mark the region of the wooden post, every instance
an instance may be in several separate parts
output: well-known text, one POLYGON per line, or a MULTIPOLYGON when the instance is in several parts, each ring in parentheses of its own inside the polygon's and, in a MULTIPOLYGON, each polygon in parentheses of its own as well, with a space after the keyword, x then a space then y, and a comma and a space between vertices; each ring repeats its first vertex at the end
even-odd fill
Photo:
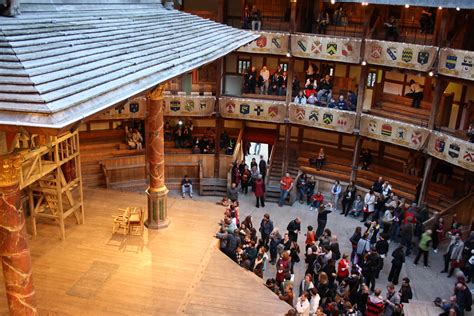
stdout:
POLYGON ((221 97, 223 89, 224 64, 224 58, 221 58, 216 61, 217 67, 216 72, 217 76, 216 89, 216 96, 215 111, 216 115, 215 120, 216 124, 215 137, 215 149, 214 172, 214 178, 219 178, 220 169, 220 163, 219 158, 221 149, 220 146, 220 136, 223 131, 224 127, 223 120, 220 116, 219 111, 219 98, 221 97))
POLYGON ((169 224, 167 217, 167 198, 168 190, 165 184, 164 163, 165 165, 164 152, 164 126, 163 122, 164 120, 163 113, 164 109, 163 92, 166 86, 160 85, 147 95, 147 111, 148 129, 147 142, 149 158, 150 180, 149 186, 147 190, 148 202, 148 218, 145 224, 148 229, 158 229, 167 227, 169 224))
POLYGON ((290 33, 294 33, 296 30, 296 12, 297 0, 290 0, 291 11, 290 20, 290 33))
POLYGON ((444 79, 440 77, 439 76, 436 80, 435 85, 435 89, 433 99, 432 106, 428 123, 428 129, 433 129, 435 126, 437 116, 441 103, 444 92, 448 84, 448 82, 444 79))
POLYGON ((432 157, 427 155, 427 159, 426 159, 423 177, 418 201, 414 201, 417 202, 418 206, 421 206, 426 196, 428 187, 428 184, 431 179, 431 171, 432 173, 431 167, 433 159, 432 157))
POLYGON ((39 315, 36 308, 35 291, 33 283, 31 258, 26 235, 24 211, 21 209, 20 196, 19 174, 22 162, 22 157, 12 154, 0 156, 0 257, 2 264, 6 293, 10 314, 14 316, 25 315, 39 315))
POLYGON ((303 143, 304 133, 304 127, 300 127, 302 126, 298 127, 298 138, 297 142, 300 144, 303 143))
POLYGON ((225 14, 224 9, 225 5, 224 4, 224 0, 218 0, 217 3, 217 22, 222 23, 224 23, 224 18, 225 14))

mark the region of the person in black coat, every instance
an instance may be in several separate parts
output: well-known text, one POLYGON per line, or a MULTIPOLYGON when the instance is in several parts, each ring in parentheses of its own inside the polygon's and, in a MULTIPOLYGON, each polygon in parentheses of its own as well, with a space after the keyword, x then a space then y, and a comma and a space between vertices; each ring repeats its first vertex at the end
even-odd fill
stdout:
POLYGON ((316 239, 320 239, 319 238, 323 233, 327 223, 327 214, 328 214, 333 211, 332 210, 328 208, 323 204, 321 204, 319 209, 317 221, 318 221, 318 225, 316 233, 316 239))
POLYGON ((402 284, 400 290, 399 289, 400 295, 400 302, 403 303, 409 303, 409 300, 413 298, 412 290, 410 284, 410 279, 406 277, 402 279, 402 284))
POLYGON ((393 259, 392 260, 392 266, 388 277, 388 281, 394 283, 392 284, 397 285, 400 272, 405 261, 404 245, 401 245, 393 251, 392 254, 393 259))
POLYGON ((343 194, 342 203, 342 212, 341 214, 347 215, 350 210, 351 207, 356 196, 356 187, 354 181, 351 181, 343 194))
POLYGON ((372 186, 371 189, 375 192, 382 194, 382 188, 384 181, 382 177, 379 177, 378 180, 375 181, 372 186))
POLYGON ((384 264, 384 259, 389 250, 389 245, 386 239, 386 235, 385 234, 381 234, 378 241, 376 242, 375 246, 377 251, 380 256, 380 264, 379 269, 378 269, 376 274, 376 278, 378 278, 380 272, 383 268, 384 264))
POLYGON ((296 218, 289 223, 287 227, 289 237, 291 241, 297 242, 298 234, 300 232, 301 228, 301 222, 299 218, 296 218))

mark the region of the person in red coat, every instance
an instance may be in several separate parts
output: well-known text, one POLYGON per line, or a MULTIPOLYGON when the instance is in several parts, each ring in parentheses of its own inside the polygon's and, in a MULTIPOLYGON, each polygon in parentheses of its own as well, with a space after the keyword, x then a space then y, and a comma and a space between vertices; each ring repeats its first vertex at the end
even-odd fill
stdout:
POLYGON ((254 191, 256 199, 256 207, 259 208, 261 203, 262 208, 263 207, 265 207, 264 199, 265 191, 265 186, 262 175, 260 174, 259 174, 255 182, 255 191, 254 191))
POLYGON ((350 264, 349 259, 348 261, 349 256, 346 254, 344 254, 342 258, 338 263, 337 276, 337 280, 340 282, 349 276, 350 264))

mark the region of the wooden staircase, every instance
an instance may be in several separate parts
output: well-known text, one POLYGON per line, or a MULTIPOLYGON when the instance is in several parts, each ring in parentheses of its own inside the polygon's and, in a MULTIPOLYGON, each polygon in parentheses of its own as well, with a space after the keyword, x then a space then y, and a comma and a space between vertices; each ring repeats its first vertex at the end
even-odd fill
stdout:
POLYGON ((202 178, 201 180, 200 178, 199 189, 199 195, 204 196, 226 196, 227 192, 227 180, 225 179, 211 178, 202 178))
MULTIPOLYGON (((284 147, 278 144, 274 146, 274 147, 270 157, 270 163, 269 172, 267 176, 266 183, 266 201, 271 202, 278 202, 280 194, 280 180, 282 176, 282 170, 284 151, 284 147)), ((296 179, 298 172, 297 154, 294 152, 288 156, 288 171, 293 179, 296 179)), ((294 200, 290 194, 286 202, 287 205, 292 205, 294 200)))

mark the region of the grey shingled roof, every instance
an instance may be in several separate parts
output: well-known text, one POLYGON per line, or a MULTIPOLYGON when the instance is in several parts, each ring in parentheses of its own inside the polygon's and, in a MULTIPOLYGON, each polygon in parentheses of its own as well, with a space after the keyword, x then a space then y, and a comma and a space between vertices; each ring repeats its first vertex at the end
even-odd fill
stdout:
POLYGON ((37 1, 32 4, 21 4, 22 14, 14 18, 0 17, 0 124, 60 128, 66 126, 169 79, 217 59, 255 39, 256 35, 175 10, 167 10, 158 4, 150 4, 148 0, 137 4, 119 5, 115 4, 71 5, 55 5, 48 1, 37 1))

